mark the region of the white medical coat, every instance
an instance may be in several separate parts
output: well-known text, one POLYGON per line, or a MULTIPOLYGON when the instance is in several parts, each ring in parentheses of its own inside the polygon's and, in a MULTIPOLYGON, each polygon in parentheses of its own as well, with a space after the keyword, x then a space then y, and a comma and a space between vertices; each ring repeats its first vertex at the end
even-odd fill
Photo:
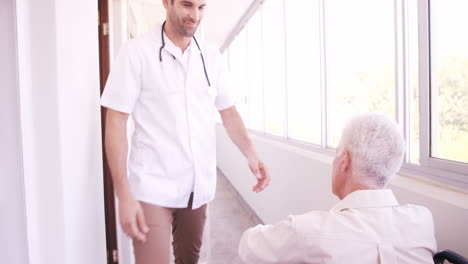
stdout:
POLYGON ((103 106, 122 112, 130 114, 134 120, 135 128, 131 141, 131 147, 128 164, 128 174, 131 191, 137 200, 165 207, 182 208, 187 206, 190 194, 194 192, 193 209, 197 208, 209 202, 214 198, 216 182, 216 169, 215 120, 216 110, 222 110, 234 106, 234 99, 227 85, 226 73, 222 58, 218 50, 197 39, 203 54, 211 86, 207 83, 200 53, 193 39, 189 47, 184 53, 165 36, 165 47, 162 52, 162 63, 159 59, 159 50, 161 46, 161 27, 159 23, 154 30, 140 37, 128 41, 119 52, 107 81, 101 100, 103 106))

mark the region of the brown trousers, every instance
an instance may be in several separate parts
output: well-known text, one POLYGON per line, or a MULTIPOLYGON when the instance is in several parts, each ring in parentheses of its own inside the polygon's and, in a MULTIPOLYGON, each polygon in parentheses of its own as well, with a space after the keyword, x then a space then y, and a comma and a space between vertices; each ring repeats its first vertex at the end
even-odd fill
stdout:
POLYGON ((193 199, 193 193, 191 194, 187 208, 167 208, 140 202, 143 209, 146 222, 149 228, 146 242, 133 241, 135 258, 135 264, 169 264, 170 260, 170 246, 171 228, 173 239, 172 245, 175 259, 175 264, 196 264, 200 256, 204 226, 206 221, 206 214, 207 204, 195 210, 191 210, 193 199))

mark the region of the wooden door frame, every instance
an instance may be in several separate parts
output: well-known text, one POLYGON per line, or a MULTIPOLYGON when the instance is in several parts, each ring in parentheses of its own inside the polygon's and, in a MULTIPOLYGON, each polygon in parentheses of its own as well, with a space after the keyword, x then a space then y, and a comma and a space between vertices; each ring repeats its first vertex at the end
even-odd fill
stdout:
MULTIPOLYGON (((103 165, 104 198, 105 208, 106 243, 107 257, 107 264, 114 264, 118 263, 118 251, 116 221, 116 216, 114 190, 112 180, 106 154, 104 149, 106 127, 105 123, 106 117, 106 108, 101 107, 101 119, 102 141, 103 165)), ((98 0, 98 23, 99 45, 100 81, 100 94, 102 95, 106 81, 110 71, 110 51, 109 28, 109 0, 98 0)))

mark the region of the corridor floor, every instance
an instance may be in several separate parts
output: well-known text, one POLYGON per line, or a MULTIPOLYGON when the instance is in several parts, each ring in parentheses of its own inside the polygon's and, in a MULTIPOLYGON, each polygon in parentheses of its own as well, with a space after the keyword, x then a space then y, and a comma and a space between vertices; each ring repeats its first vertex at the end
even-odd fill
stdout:
POLYGON ((205 256, 208 256, 208 261, 200 261, 200 264, 204 263, 211 264, 238 264, 243 263, 239 258, 237 252, 238 244, 243 233, 247 229, 256 225, 259 221, 250 211, 241 200, 237 192, 228 181, 222 173, 218 170, 218 180, 215 200, 209 204, 209 209, 208 232, 210 234, 206 242, 211 246, 205 256))

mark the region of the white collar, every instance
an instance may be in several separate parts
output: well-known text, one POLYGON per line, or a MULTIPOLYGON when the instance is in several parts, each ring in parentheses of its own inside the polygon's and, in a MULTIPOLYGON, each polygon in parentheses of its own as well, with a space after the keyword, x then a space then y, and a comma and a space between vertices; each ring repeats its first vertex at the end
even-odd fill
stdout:
MULTIPOLYGON (((164 49, 168 48, 167 49, 167 51, 173 55, 178 58, 182 57, 183 55, 181 48, 175 45, 169 38, 165 32, 164 33, 165 46, 164 49)), ((189 44, 184 53, 189 53, 192 47, 192 41, 193 43, 192 39, 189 44)))
POLYGON ((398 206, 399 204, 394 195, 391 189, 382 189, 380 190, 358 190, 353 192, 349 194, 342 200, 333 207, 332 210, 337 212, 348 209, 357 208, 387 207, 398 206))
MULTIPOLYGON (((164 52, 164 50, 168 52, 172 55, 177 58, 181 58, 183 54, 181 49, 174 44, 169 38, 165 32, 163 34, 165 45, 163 49, 164 52)), ((154 35, 155 39, 159 42, 159 45, 162 45, 161 33, 162 27, 162 23, 157 23, 153 31, 154 31, 154 35)), ((193 41, 191 40, 189 44, 184 53, 192 51, 191 50, 193 41)))

